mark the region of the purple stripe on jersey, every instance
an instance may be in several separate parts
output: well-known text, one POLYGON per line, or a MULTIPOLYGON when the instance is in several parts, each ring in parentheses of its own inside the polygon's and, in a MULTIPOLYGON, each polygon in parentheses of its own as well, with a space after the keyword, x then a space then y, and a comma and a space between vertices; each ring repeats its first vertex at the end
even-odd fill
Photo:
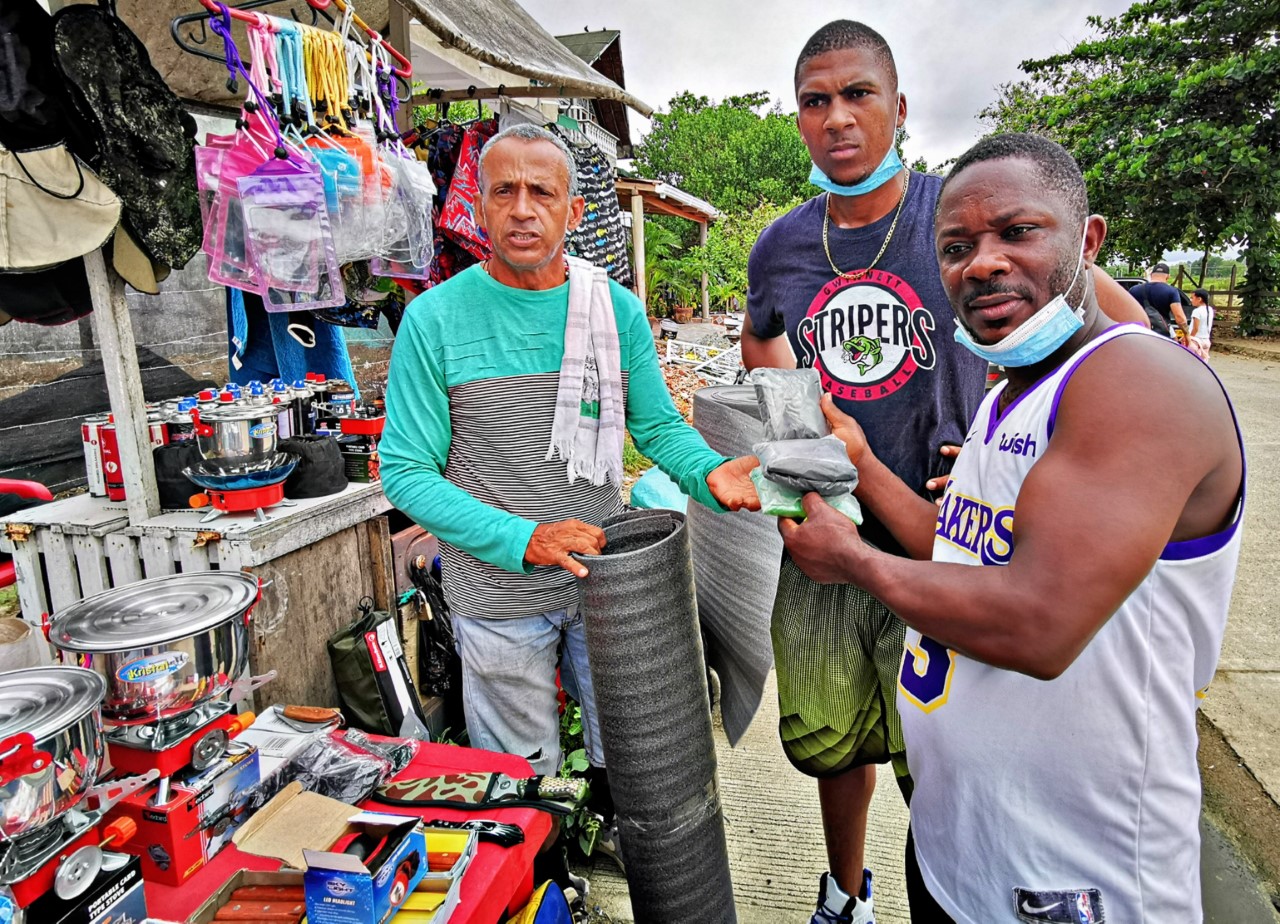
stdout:
MULTIPOLYGON (((998 397, 992 401, 991 413, 984 444, 989 444, 999 424, 1027 397, 1036 392, 1039 387, 1052 376, 1052 372, 1039 380, 1026 391, 1021 394, 1000 413, 998 397)), ((1001 383, 1001 388, 1007 387, 1008 379, 1001 383)))
POLYGON ((1168 543, 1159 557, 1165 561, 1185 561, 1210 555, 1225 547, 1235 534, 1242 523, 1246 492, 1247 470, 1247 460, 1244 449, 1242 433, 1235 410, 1224 384, 1213 368, 1206 363, 1205 367, 1210 371, 1222 392, 1232 416, 1242 463, 1241 482, 1237 506, 1232 522, 1226 529, 1207 537, 1168 543))
POLYGON ((1135 322, 1127 322, 1120 324, 1114 325, 1106 330, 1094 341, 1088 345, 1089 349, 1075 360, 1059 383, 1052 402, 1047 423, 1047 435, 1050 439, 1053 435, 1059 404, 1063 393, 1072 376, 1079 367, 1094 351, 1098 347, 1125 334, 1143 331, 1149 332, 1149 328, 1135 322), (1110 337, 1106 336, 1120 328, 1133 328, 1129 330, 1124 330, 1110 337))
POLYGON ((1241 497, 1232 522, 1225 530, 1210 536, 1177 542, 1168 543, 1158 558, 1163 561, 1185 561, 1204 557, 1213 554, 1225 547, 1235 535, 1242 521, 1243 505, 1243 497, 1241 497))

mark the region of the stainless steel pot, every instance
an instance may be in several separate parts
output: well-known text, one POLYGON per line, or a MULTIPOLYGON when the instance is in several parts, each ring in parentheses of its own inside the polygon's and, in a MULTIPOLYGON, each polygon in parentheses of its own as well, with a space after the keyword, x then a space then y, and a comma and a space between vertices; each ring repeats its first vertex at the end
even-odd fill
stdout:
POLYGON ((74 603, 53 616, 49 638, 64 658, 96 672, 107 683, 102 713, 107 722, 120 725, 150 723, 176 717, 227 692, 246 670, 249 662, 248 614, 259 597, 258 579, 240 572, 209 571, 168 575, 107 590, 74 603))
POLYGON ((279 409, 271 404, 256 405, 234 405, 193 412, 198 450, 203 460, 215 467, 222 465, 233 465, 243 468, 268 463, 277 453, 279 409))
POLYGON ((74 667, 57 666, 0 672, 0 832, 6 840, 37 830, 78 805, 98 779, 105 751, 99 707, 107 685, 93 672, 74 667))

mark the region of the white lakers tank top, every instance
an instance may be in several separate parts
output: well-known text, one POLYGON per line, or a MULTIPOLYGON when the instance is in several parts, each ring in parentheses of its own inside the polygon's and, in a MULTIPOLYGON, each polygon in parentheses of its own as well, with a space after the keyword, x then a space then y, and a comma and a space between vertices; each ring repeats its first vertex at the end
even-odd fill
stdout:
MULTIPOLYGON (((1222 534, 1167 546, 1154 568, 1062 675, 1048 682, 967 659, 908 628, 897 700, 915 789, 910 808, 918 858, 928 890, 957 921, 972 924, 1021 921, 1200 922, 1198 821, 1200 797, 1195 716, 1198 693, 1210 684, 1219 655, 1240 546, 1243 493, 1234 520, 1222 534)), ((1049 446, 1059 399, 1072 374, 1094 350, 1120 336, 1155 335, 1138 325, 1114 327, 1081 349, 1072 359, 997 415, 998 387, 982 402, 939 509, 933 560, 996 567, 1011 560, 1017 497, 1027 473, 1049 446)))

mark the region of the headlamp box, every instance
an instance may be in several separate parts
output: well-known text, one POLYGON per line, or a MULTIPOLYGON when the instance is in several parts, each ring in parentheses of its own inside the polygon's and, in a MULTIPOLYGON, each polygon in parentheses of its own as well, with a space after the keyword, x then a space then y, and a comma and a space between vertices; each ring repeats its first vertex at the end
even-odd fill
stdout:
POLYGON ((137 855, 141 859, 143 876, 146 880, 173 886, 181 885, 230 842, 233 833, 246 818, 236 810, 238 794, 257 785, 261 776, 257 749, 242 747, 238 752, 225 755, 209 768, 174 781, 169 802, 158 806, 150 804, 157 787, 148 786, 124 798, 108 813, 107 820, 127 816, 137 824, 137 834, 117 849, 137 855))
POLYGON ((422 827, 418 820, 399 815, 362 812, 348 819, 351 836, 341 838, 335 847, 343 846, 343 852, 303 850, 305 869, 304 882, 308 924, 376 924, 391 918, 427 873, 427 849, 422 827))
POLYGON ((114 869, 101 871, 86 892, 71 900, 60 900, 52 890, 35 901, 27 908, 27 919, 35 924, 136 924, 148 918, 139 859, 130 856, 125 864, 114 869))

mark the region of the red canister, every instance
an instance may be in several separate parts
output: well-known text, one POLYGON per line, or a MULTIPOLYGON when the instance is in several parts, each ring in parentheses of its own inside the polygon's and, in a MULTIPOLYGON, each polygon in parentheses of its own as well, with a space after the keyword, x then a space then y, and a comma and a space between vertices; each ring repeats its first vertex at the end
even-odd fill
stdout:
POLYGON ((101 426, 99 431, 101 455, 106 494, 109 500, 120 501, 125 500, 125 490, 116 429, 113 418, 109 418, 109 422, 101 426))
POLYGON ((100 497, 107 496, 101 451, 101 429, 108 419, 106 415, 95 415, 85 419, 81 426, 83 449, 85 458, 88 489, 91 496, 100 497))

